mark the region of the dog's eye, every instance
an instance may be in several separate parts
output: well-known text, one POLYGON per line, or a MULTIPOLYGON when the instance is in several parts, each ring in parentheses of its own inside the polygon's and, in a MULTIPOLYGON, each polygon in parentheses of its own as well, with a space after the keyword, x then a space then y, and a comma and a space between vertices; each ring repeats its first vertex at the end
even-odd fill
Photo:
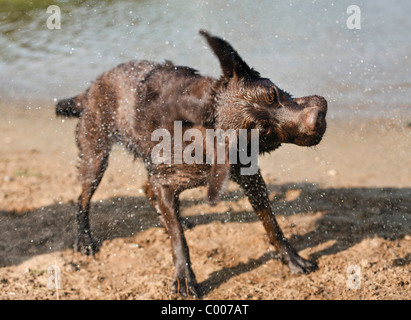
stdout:
POLYGON ((276 90, 273 90, 266 92, 264 96, 266 102, 270 105, 274 104, 276 101, 277 95, 275 91, 276 90))
POLYGON ((268 98, 269 105, 270 104, 272 104, 276 102, 276 95, 274 94, 270 94, 268 98))

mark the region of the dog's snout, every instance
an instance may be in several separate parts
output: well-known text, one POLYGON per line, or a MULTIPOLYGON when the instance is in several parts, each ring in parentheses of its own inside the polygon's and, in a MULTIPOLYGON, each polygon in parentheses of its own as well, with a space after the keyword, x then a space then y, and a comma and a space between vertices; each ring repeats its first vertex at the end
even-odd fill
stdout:
POLYGON ((323 112, 320 108, 314 107, 315 108, 310 108, 305 114, 303 121, 303 124, 307 132, 315 132, 319 130, 323 126, 325 119, 325 112, 323 112))

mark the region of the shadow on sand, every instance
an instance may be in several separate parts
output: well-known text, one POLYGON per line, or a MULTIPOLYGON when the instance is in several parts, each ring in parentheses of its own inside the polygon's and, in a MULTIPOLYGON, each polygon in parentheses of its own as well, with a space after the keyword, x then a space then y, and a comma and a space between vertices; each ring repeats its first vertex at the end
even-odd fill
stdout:
MULTIPOLYGON (((399 239, 411 233, 411 189, 375 188, 321 189, 309 184, 270 186, 269 191, 276 196, 272 202, 273 210, 278 214, 287 216, 322 211, 323 215, 315 221, 316 229, 305 234, 295 234, 289 240, 298 251, 324 243, 330 240, 335 240, 333 245, 322 251, 313 253, 309 258, 315 260, 324 255, 331 255, 347 249, 367 238, 375 236, 392 240, 399 239), (298 191, 298 196, 288 201, 286 195, 289 189, 298 191)), ((77 206, 73 203, 48 205, 22 214, 0 211, 0 267, 18 264, 36 255, 72 248, 74 242, 76 227, 75 214, 77 206)), ((90 217, 94 236, 102 242, 116 238, 126 238, 153 227, 160 227, 158 216, 145 197, 123 197, 102 201, 93 202, 90 217)), ((256 268, 275 257, 275 253, 269 252, 259 258, 250 260, 230 268, 224 268, 211 274, 201 285, 205 294, 227 281, 232 277, 256 268)), ((190 228, 215 221, 220 221, 224 223, 237 222, 247 223, 258 221, 253 211, 233 212, 186 216, 182 218, 190 228)), ((245 196, 240 189, 226 195, 222 201, 237 201, 245 196)), ((206 202, 202 200, 182 200, 180 205, 186 208, 206 202)), ((396 259, 394 263, 399 266, 411 264, 411 259, 409 255, 396 259)))

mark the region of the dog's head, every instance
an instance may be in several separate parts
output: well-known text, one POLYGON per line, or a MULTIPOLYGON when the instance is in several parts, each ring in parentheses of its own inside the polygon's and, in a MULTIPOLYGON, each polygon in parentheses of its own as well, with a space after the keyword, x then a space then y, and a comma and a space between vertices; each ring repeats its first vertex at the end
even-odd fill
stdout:
POLYGON ((220 62, 223 74, 218 83, 217 94, 216 126, 222 129, 258 129, 260 134, 260 152, 272 151, 282 143, 291 143, 301 146, 313 146, 320 142, 326 130, 327 101, 321 96, 310 96, 302 98, 294 98, 288 93, 282 90, 269 79, 261 77, 257 71, 249 67, 229 43, 222 39, 211 35, 204 31, 200 31, 210 45, 220 62))
MULTIPOLYGON (((259 129, 259 153, 268 152, 277 148, 283 143, 290 143, 302 146, 315 146, 321 141, 326 129, 327 101, 321 96, 310 96, 302 98, 294 98, 288 93, 282 90, 269 79, 261 77, 259 72, 249 67, 229 43, 204 31, 199 31, 205 38, 220 62, 223 74, 214 88, 216 105, 215 115, 216 127, 224 130, 233 129, 259 129)), ((209 197, 211 201, 217 199, 223 188, 222 177, 228 177, 230 168, 229 164, 219 165, 214 164, 209 189, 209 197)))

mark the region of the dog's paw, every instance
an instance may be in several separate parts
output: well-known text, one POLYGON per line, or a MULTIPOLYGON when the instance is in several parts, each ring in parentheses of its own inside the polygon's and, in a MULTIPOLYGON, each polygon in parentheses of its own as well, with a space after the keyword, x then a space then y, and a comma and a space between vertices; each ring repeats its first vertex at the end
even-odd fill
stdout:
POLYGON ((172 287, 173 292, 180 295, 184 297, 190 297, 201 298, 201 293, 198 284, 194 281, 190 280, 190 281, 186 278, 182 278, 184 279, 178 279, 174 280, 172 287))
POLYGON ((316 271, 318 268, 317 264, 314 262, 304 259, 299 256, 295 257, 293 257, 288 263, 288 265, 292 274, 307 274, 316 271))
POLYGON ((290 249, 281 254, 280 257, 284 264, 288 265, 289 269, 292 274, 307 274, 315 271, 318 269, 318 265, 314 262, 305 259, 300 256, 292 249, 290 249))
POLYGON ((96 254, 98 251, 98 246, 97 244, 91 236, 90 234, 82 234, 78 236, 74 245, 74 250, 83 254, 92 256, 96 254))

